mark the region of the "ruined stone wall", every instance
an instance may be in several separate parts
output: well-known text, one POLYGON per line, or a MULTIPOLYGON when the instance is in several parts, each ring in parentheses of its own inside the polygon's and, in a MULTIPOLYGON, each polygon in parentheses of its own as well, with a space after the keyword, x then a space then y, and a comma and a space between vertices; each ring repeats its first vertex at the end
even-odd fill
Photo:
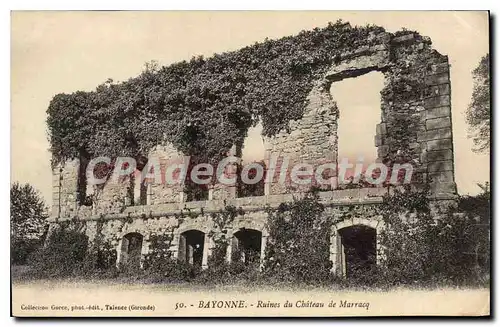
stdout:
POLYGON ((76 196, 78 181, 79 160, 75 159, 76 160, 67 161, 65 164, 54 167, 52 171, 52 204, 51 217, 70 217, 74 215, 77 209, 76 196))
MULTIPOLYGON (((258 231, 262 233, 261 248, 261 258, 264 257, 266 245, 268 240, 268 232, 266 228, 267 214, 264 207, 276 208, 283 202, 292 201, 293 195, 288 194, 268 197, 243 198, 230 201, 190 202, 183 205, 173 203, 169 204, 134 207, 127 208, 123 213, 104 216, 94 216, 88 219, 78 219, 70 221, 73 227, 80 226, 79 230, 87 235, 91 244, 99 240, 101 246, 108 245, 115 249, 119 263, 122 257, 122 249, 121 242, 128 233, 138 233, 143 236, 141 259, 143 264, 147 255, 153 251, 151 237, 155 235, 170 235, 170 241, 166 244, 174 259, 178 256, 180 235, 185 231, 196 230, 203 232, 205 236, 203 267, 207 267, 207 261, 215 245, 214 240, 224 234, 231 242, 234 234, 243 229, 249 229, 258 231), (221 230, 214 222, 212 214, 224 210, 227 204, 240 208, 240 213, 221 230)), ((343 190, 334 199, 331 192, 320 192, 320 201, 326 205, 324 216, 334 220, 334 228, 332 238, 336 237, 335 230, 363 222, 367 222, 376 227, 380 225, 381 219, 376 207, 381 203, 381 191, 374 189, 353 189, 343 190)), ((331 258, 337 255, 336 243, 332 243, 331 250, 331 258)), ((53 222, 49 230, 53 231, 59 228, 59 223, 53 222)), ((229 246, 226 255, 230 261, 232 246, 229 246)))
MULTIPOLYGON (((402 114, 417 121, 415 127, 405 131, 409 136, 408 146, 417 165, 418 172, 423 178, 432 177, 432 193, 437 199, 452 200, 456 195, 454 168, 451 117, 449 65, 448 58, 431 49, 429 40, 409 33, 397 36, 384 32, 370 36, 374 41, 372 47, 363 47, 351 53, 342 54, 331 69, 315 83, 308 97, 307 107, 302 119, 290 122, 287 129, 265 140, 265 159, 267 166, 273 154, 290 158, 289 167, 297 163, 308 163, 316 166, 325 163, 337 164, 337 120, 340 112, 347 108, 338 108, 329 90, 332 84, 345 78, 353 78, 372 71, 379 71, 385 75, 385 83, 380 111, 381 115, 374 139, 380 161, 396 156, 401 151, 400 126, 395 116, 402 114), (393 90, 401 78, 410 78, 419 76, 418 83, 425 85, 418 97, 400 98, 387 96, 399 90, 393 90)), ((205 233, 204 265, 213 246, 213 239, 208 236, 215 226, 210 214, 222 210, 229 204, 242 209, 245 213, 237 218, 227 229, 229 236, 241 228, 251 228, 262 232, 264 248, 267 238, 264 207, 276 207, 281 203, 292 200, 293 192, 306 191, 302 186, 278 183, 278 176, 266 186, 265 197, 237 198, 235 188, 217 184, 210 189, 208 201, 186 202, 182 185, 152 184, 149 189, 147 205, 127 206, 127 178, 120 183, 108 182, 92 207, 78 205, 76 200, 79 160, 73 160, 55 168, 53 174, 53 204, 51 220, 54 228, 58 220, 73 219, 84 223, 84 230, 92 242, 100 232, 102 240, 117 249, 119 260, 123 236, 134 231, 143 235, 142 258, 151 251, 150 235, 171 235, 170 251, 176 256, 178 251, 180 233, 194 228, 205 233)), ((331 242, 331 258, 335 270, 340 269, 337 230, 353 224, 365 224, 380 231, 382 220, 374 207, 379 204, 386 190, 381 188, 334 190, 321 193, 322 201, 328 206, 325 214, 333 217, 336 223, 331 242)), ((149 155, 159 157, 164 176, 166 167, 182 158, 182 154, 170 145, 156 147, 149 155)), ((237 153, 232 149, 231 155, 237 153)))
MULTIPOLYGON (((381 71, 385 77, 384 95, 399 92, 393 89, 401 79, 413 80, 422 88, 416 95, 405 98, 383 96, 380 107, 381 121, 376 127, 376 134, 374 140, 380 162, 401 152, 401 122, 394 117, 405 115, 416 121, 413 128, 402 131, 409 136, 408 147, 413 153, 414 164, 421 179, 432 178, 432 193, 438 198, 450 198, 456 196, 456 187, 454 179, 453 145, 452 140, 450 94, 449 64, 447 56, 441 55, 430 47, 430 40, 410 34, 395 37, 389 33, 384 32, 372 36, 376 41, 373 46, 360 48, 354 52, 342 54, 338 61, 313 88, 308 98, 308 106, 302 119, 290 122, 288 129, 265 141, 267 164, 272 153, 290 158, 290 162, 310 163, 317 165, 327 162, 337 163, 337 119, 340 112, 349 108, 338 108, 329 91, 332 84, 346 78, 354 78, 372 71, 381 71)), ((294 185, 279 185, 276 178, 269 188, 271 194, 290 192, 294 185)), ((364 90, 353 90, 361 96, 364 90)))
MULTIPOLYGON (((149 204, 159 204, 181 202, 183 189, 180 184, 167 185, 166 181, 162 179, 161 183, 153 183, 148 191, 151 200, 149 204)), ((170 165, 182 163, 183 156, 181 152, 177 151, 171 144, 163 146, 158 146, 150 152, 150 156, 159 158, 161 169, 161 176, 166 178, 166 170, 170 165)))
POLYGON ((308 100, 308 104, 305 114, 301 120, 289 122, 289 131, 282 131, 274 137, 265 139, 265 158, 266 166, 271 167, 270 159, 273 154, 278 156, 277 171, 268 191, 269 194, 275 194, 286 193, 296 191, 305 191, 311 185, 303 186, 292 183, 288 177, 285 184, 280 182, 280 171, 285 169, 284 159, 288 159, 288 169, 298 164, 311 164, 315 166, 325 163, 337 163, 336 152, 337 154, 337 136, 336 132, 337 128, 338 110, 336 104, 332 101, 331 96, 322 83, 317 83, 309 95, 308 100))

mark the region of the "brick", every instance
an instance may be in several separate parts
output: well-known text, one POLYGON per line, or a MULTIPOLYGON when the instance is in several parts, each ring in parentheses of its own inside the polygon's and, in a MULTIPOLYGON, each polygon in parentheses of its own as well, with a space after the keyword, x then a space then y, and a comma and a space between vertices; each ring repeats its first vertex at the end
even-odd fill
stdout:
POLYGON ((451 137, 451 128, 447 127, 448 128, 444 128, 432 130, 424 132, 418 132, 417 135, 417 141, 427 141, 441 139, 450 139, 451 137))
POLYGON ((427 141, 426 144, 427 150, 430 151, 435 150, 452 149, 452 140, 450 139, 439 139, 441 140, 437 140, 427 141))
POLYGON ((446 106, 450 106, 450 99, 449 95, 444 95, 442 96, 437 96, 431 97, 424 99, 424 105, 427 109, 432 108, 446 106))
POLYGON ((440 107, 429 109, 427 110, 426 114, 426 118, 429 119, 437 118, 442 117, 449 117, 451 114, 451 107, 447 106, 443 106, 445 107, 440 107))
POLYGON ((449 76, 448 72, 444 73, 443 73, 428 75, 425 77, 425 81, 427 85, 435 85, 449 83, 449 76))
POLYGON ((430 130, 442 128, 449 127, 451 126, 451 122, 450 117, 442 117, 438 118, 430 119, 426 120, 426 126, 427 130, 430 130))
POLYGON ((375 135, 374 139, 375 143, 376 148, 377 147, 382 145, 383 141, 382 142, 382 137, 379 135, 375 135))
POLYGON ((445 150, 429 151, 426 154, 427 162, 436 161, 441 161, 452 160, 453 158, 453 154, 452 150, 448 149, 445 150))
POLYGON ((453 171, 453 165, 452 161, 436 161, 438 162, 433 162, 428 164, 428 170, 430 173, 435 172, 449 171, 453 171))

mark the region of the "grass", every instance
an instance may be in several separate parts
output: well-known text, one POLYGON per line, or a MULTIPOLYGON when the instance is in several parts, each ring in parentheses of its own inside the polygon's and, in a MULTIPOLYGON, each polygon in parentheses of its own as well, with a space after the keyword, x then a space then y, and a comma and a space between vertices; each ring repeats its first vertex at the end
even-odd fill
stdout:
POLYGON ((400 290, 474 289, 481 289, 490 288, 488 283, 466 286, 456 286, 452 285, 415 283, 414 285, 381 285, 374 286, 358 285, 348 280, 341 280, 334 282, 326 282, 320 285, 302 284, 294 282, 271 281, 262 279, 252 280, 236 279, 225 282, 203 282, 196 280, 188 282, 160 282, 144 277, 120 275, 116 277, 102 277, 92 278, 81 276, 46 278, 41 279, 33 277, 33 270, 28 266, 11 266, 11 279, 13 285, 23 287, 28 286, 42 287, 50 289, 69 288, 95 288, 138 289, 146 289, 161 292, 181 292, 185 291, 204 292, 230 292, 247 293, 269 291, 299 292, 303 291, 314 292, 326 292, 347 290, 357 292, 390 292, 400 290))

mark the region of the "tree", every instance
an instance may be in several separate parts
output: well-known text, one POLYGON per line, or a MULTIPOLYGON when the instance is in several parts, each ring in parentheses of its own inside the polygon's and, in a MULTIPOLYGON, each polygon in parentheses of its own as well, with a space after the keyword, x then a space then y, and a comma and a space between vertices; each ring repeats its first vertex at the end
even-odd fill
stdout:
POLYGON ((464 213, 473 221, 467 229, 466 233, 468 237, 474 239, 474 248, 468 253, 474 257, 477 274, 485 273, 489 273, 490 269, 490 235, 491 225, 490 221, 491 217, 490 206, 491 193, 490 192, 490 184, 488 181, 483 184, 477 184, 482 192, 474 196, 464 195, 466 196, 460 196, 458 206, 459 211, 464 213))
POLYGON ((20 185, 16 181, 11 187, 10 194, 11 200, 10 211, 11 233, 11 258, 14 263, 24 263, 28 254, 34 250, 39 243, 44 230, 45 219, 47 218, 45 204, 38 191, 29 184, 20 185))
POLYGON ((471 102, 468 107, 466 113, 466 120, 469 125, 472 138, 475 146, 474 151, 480 153, 489 152, 490 144, 490 78, 489 74, 490 66, 489 53, 488 55, 483 56, 477 68, 472 71, 474 85, 471 102))

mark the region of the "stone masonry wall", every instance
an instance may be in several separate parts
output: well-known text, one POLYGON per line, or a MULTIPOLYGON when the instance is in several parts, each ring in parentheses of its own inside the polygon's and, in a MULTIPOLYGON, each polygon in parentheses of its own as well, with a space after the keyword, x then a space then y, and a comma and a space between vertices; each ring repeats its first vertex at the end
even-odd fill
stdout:
MULTIPOLYGON (((311 163, 317 165, 327 162, 337 163, 337 124, 338 112, 349 108, 338 108, 329 91, 331 84, 346 78, 354 78, 372 71, 381 71, 385 76, 385 90, 390 90, 395 80, 401 78, 400 64, 414 67, 408 74, 418 74, 430 64, 431 69, 417 81, 424 85, 423 100, 420 96, 393 103, 382 100, 380 109, 382 121, 376 127, 376 133, 374 140, 380 162, 392 154, 394 156, 401 150, 396 132, 401 127, 392 119, 395 106, 404 108, 406 114, 417 121, 416 128, 405 131, 410 137, 409 148, 418 154, 414 157, 418 173, 424 178, 431 177, 432 192, 435 197, 446 199, 456 195, 454 176, 453 147, 452 138, 450 96, 449 65, 447 56, 443 56, 430 48, 430 41, 425 38, 416 38, 412 33, 393 38, 389 33, 384 32, 373 37, 380 43, 371 47, 361 48, 353 53, 344 53, 340 59, 315 86, 308 97, 308 104, 305 114, 301 120, 289 122, 289 131, 284 131, 265 141, 267 165, 272 154, 290 158, 290 162, 311 163), (425 62, 418 61, 425 57, 425 62)), ((268 187, 270 194, 285 193, 295 189, 291 183, 287 185, 278 184, 277 176, 268 187)))
MULTIPOLYGON (((140 233, 143 237, 141 259, 143 264, 146 257, 152 250, 151 237, 155 235, 171 235, 171 240, 167 245, 173 257, 177 257, 179 248, 179 238, 182 233, 189 230, 199 230, 205 234, 205 249, 202 267, 206 267, 208 258, 214 246, 214 238, 220 236, 222 231, 216 227, 211 215, 224 209, 226 204, 233 205, 242 209, 233 221, 224 226, 225 235, 231 239, 234 234, 243 229, 252 229, 262 233, 261 258, 263 258, 268 237, 266 226, 267 215, 264 208, 276 208, 283 202, 292 201, 293 195, 288 194, 268 197, 262 197, 234 199, 230 204, 223 201, 211 201, 211 203, 191 202, 183 206, 173 204, 142 206, 151 209, 146 211, 139 207, 128 207, 124 213, 104 216, 95 216, 89 219, 82 219, 72 220, 73 226, 84 226, 78 229, 87 235, 91 243, 99 239, 102 245, 107 244, 116 249, 119 263, 121 259, 121 242, 126 234, 133 233, 140 233)), ((381 190, 371 189, 355 189, 351 190, 342 190, 334 200, 331 192, 320 192, 320 200, 326 205, 325 216, 332 217, 334 222, 334 230, 332 230, 332 238, 336 237, 335 230, 341 228, 339 224, 345 227, 357 224, 362 221, 374 226, 381 226, 381 218, 377 213, 377 207, 381 202, 381 190)), ((332 243, 331 255, 333 259, 337 254, 336 243, 332 243)), ((52 232, 59 227, 59 222, 53 222, 50 228, 52 232)), ((229 261, 231 257, 231 246, 229 246, 227 256, 229 261)))
MULTIPOLYGON (((329 91, 332 84, 346 78, 353 78, 372 71, 380 71, 385 77, 384 93, 391 92, 393 87, 401 77, 422 76, 418 82, 424 85, 423 97, 396 100, 392 102, 383 100, 380 106, 381 119, 374 136, 374 144, 377 148, 379 160, 397 155, 401 150, 397 132, 399 127, 394 117, 397 110, 404 110, 407 116, 414 118, 417 123, 415 128, 407 131, 410 140, 409 147, 415 154, 413 159, 418 163, 418 173, 432 179, 432 193, 435 198, 451 202, 456 195, 451 118, 450 83, 448 58, 431 49, 429 40, 409 33, 396 36, 383 32, 370 36, 374 42, 372 47, 362 47, 351 53, 344 53, 323 77, 317 80, 308 97, 307 107, 302 119, 290 122, 287 129, 265 140, 265 160, 268 167, 270 158, 274 155, 290 158, 289 167, 297 163, 319 164, 328 163, 337 164, 337 122, 339 110, 329 91), (411 67, 410 72, 401 73, 401 67, 411 67), (429 71, 422 71, 423 67, 432 67, 429 71)), ((126 202, 128 180, 124 179, 121 183, 108 182, 92 207, 77 205, 77 194, 79 161, 73 160, 53 169, 53 203, 50 221, 52 231, 60 220, 74 220, 83 222, 85 231, 92 243, 98 233, 102 233, 102 239, 115 247, 120 261, 121 241, 127 233, 136 232, 144 236, 142 258, 150 251, 150 236, 156 234, 172 234, 170 249, 175 257, 178 250, 180 233, 194 228, 208 235, 215 225, 209 214, 223 210, 228 204, 242 209, 245 213, 237 218, 228 228, 230 234, 242 228, 251 228, 262 232, 263 248, 267 239, 264 207, 276 207, 281 203, 292 200, 294 192, 307 191, 303 187, 289 183, 285 185, 278 183, 278 171, 272 183, 266 185, 265 197, 236 198, 236 189, 222 185, 214 185, 209 192, 209 200, 186 202, 182 185, 153 184, 148 189, 148 205, 130 206, 126 202)), ((328 207, 326 214, 333 216, 338 224, 332 232, 331 258, 335 269, 339 269, 338 244, 336 230, 354 224, 365 224, 380 231, 383 227, 374 207, 381 202, 386 190, 382 188, 339 190, 332 189, 321 191, 322 202, 328 207)), ((159 157, 163 174, 168 165, 179 162, 182 156, 173 146, 157 146, 149 155, 159 157)), ((212 239, 205 236, 204 266, 213 244, 212 239)))

